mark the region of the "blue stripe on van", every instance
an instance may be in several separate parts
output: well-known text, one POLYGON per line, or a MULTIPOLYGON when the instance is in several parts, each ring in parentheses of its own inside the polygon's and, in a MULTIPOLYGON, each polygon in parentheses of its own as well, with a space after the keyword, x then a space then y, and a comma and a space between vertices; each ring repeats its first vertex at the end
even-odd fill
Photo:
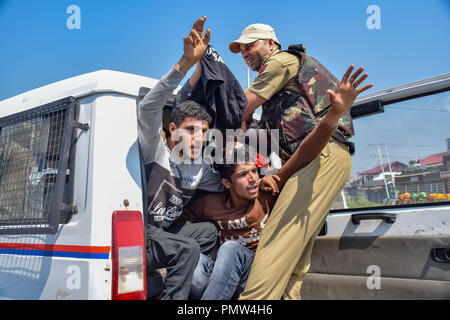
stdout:
POLYGON ((12 249, 0 248, 0 254, 26 255, 37 256, 61 257, 79 258, 84 259, 109 259, 109 253, 100 253, 80 252, 58 251, 39 250, 21 249, 12 249))

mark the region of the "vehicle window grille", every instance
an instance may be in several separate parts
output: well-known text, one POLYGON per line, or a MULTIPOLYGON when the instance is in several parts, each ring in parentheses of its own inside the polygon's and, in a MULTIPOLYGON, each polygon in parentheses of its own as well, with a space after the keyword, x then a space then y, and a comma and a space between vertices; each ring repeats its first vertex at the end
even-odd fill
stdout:
POLYGON ((68 177, 70 171, 69 160, 74 151, 71 145, 74 141, 75 135, 75 122, 78 110, 78 102, 72 98, 67 98, 62 100, 0 119, 0 234, 56 233, 61 217, 61 211, 67 211, 67 207, 71 207, 72 203, 63 204, 63 199, 71 201, 73 197, 73 179, 68 177))

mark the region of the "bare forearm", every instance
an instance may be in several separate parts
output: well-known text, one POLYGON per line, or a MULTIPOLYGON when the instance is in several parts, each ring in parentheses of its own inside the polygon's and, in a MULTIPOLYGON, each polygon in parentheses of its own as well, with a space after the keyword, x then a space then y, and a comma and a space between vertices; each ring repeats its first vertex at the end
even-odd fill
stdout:
POLYGON ((323 118, 321 121, 324 121, 326 125, 330 128, 337 128, 339 123, 340 118, 341 118, 343 113, 336 110, 335 109, 332 105, 327 113, 323 118))
POLYGON ((189 81, 190 86, 194 89, 195 89, 201 77, 201 66, 200 62, 197 63, 197 67, 196 69, 190 78, 189 81))
POLYGON ((247 107, 244 111, 243 118, 243 120, 247 120, 252 117, 252 115, 257 108, 258 107, 251 106, 253 107, 248 106, 247 107))
POLYGON ((320 155, 322 151, 330 140, 336 128, 327 127, 329 126, 322 119, 313 131, 311 131, 296 150, 292 156, 283 166, 276 175, 280 177, 278 184, 280 189, 284 186, 285 182, 296 172, 308 164, 320 155))
POLYGON ((296 172, 308 164, 317 157, 318 157, 323 149, 329 141, 337 127, 342 114, 332 105, 330 109, 325 116, 319 123, 313 131, 309 133, 296 150, 293 155, 284 165, 277 174, 280 178, 279 187, 282 188, 285 182, 296 172))
POLYGON ((178 62, 179 63, 176 63, 174 67, 179 71, 183 73, 187 73, 188 70, 194 65, 195 65, 196 61, 186 58, 185 55, 183 55, 178 62))
POLYGON ((243 120, 248 120, 256 109, 267 101, 267 100, 254 93, 249 90, 246 90, 245 93, 247 100, 247 106, 245 110, 244 111, 243 120))

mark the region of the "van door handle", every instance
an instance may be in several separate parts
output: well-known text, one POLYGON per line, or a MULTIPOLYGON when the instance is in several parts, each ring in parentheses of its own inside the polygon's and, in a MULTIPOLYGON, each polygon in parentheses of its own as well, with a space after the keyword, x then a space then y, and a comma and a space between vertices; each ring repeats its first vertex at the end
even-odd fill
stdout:
POLYGON ((360 224, 361 219, 362 220, 383 220, 384 222, 392 224, 396 221, 396 214, 392 213, 360 213, 358 214, 353 214, 351 215, 352 223, 355 224, 360 224))
POLYGON ((433 248, 431 251, 431 256, 434 261, 444 263, 450 263, 450 247, 444 247, 440 248, 433 248))

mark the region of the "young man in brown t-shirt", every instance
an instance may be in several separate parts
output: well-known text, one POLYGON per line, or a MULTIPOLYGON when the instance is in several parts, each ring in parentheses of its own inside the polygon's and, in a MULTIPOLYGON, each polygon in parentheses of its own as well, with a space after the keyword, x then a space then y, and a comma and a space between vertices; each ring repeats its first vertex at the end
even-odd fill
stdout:
POLYGON ((263 227, 277 199, 277 195, 282 189, 289 178, 296 172, 318 157, 331 138, 343 113, 349 109, 360 92, 365 91, 357 88, 367 75, 358 78, 363 69, 359 69, 350 77, 354 66, 350 66, 336 91, 328 91, 332 104, 330 110, 313 131, 304 139, 291 158, 287 161, 276 175, 265 176, 260 182, 256 163, 251 160, 248 147, 242 146, 246 161, 239 163, 238 155, 241 151, 234 147, 233 163, 215 166, 222 176, 221 182, 228 191, 222 193, 210 194, 201 198, 190 207, 188 214, 193 221, 213 221, 219 231, 220 244, 215 261, 204 255, 201 256, 194 274, 190 297, 208 300, 230 299, 240 293, 240 289, 244 287, 263 227))

